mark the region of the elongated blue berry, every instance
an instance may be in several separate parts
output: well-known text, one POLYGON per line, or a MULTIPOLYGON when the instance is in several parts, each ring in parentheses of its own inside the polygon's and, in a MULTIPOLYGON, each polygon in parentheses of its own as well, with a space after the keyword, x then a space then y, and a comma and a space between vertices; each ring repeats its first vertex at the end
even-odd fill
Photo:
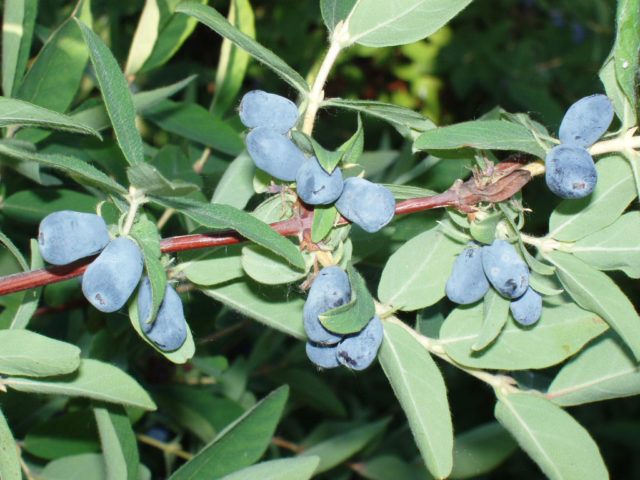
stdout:
POLYGON ((598 140, 607 130, 614 116, 614 111, 612 103, 607 96, 600 94, 596 94, 582 98, 570 106, 565 115, 561 123, 559 130, 559 139, 564 144, 585 148, 590 146, 598 140))
POLYGON ((542 312, 542 296, 529 287, 523 295, 517 299, 512 301, 510 305, 510 310, 515 321, 525 326, 531 325, 538 321, 542 312))
POLYGON ((310 341, 320 345, 329 345, 336 344, 342 339, 342 335, 331 332, 322 325, 319 320, 319 315, 351 301, 351 288, 348 276, 342 269, 336 266, 330 266, 322 269, 313 282, 303 309, 304 328, 310 341))
POLYGON ((83 275, 82 286, 83 293, 87 300, 97 309, 104 312, 113 312, 123 307, 135 289, 140 280, 143 269, 143 258, 139 248, 132 240, 124 237, 118 237, 110 242, 95 260, 89 266, 83 275))
POLYGON ((377 232, 391 221, 395 212, 395 200, 391 191, 383 186, 358 177, 350 177, 345 180, 342 193, 335 205, 338 210, 343 216, 369 233, 377 232))
POLYGON ((257 127, 248 134, 246 139, 246 143, 249 154, 258 167, 274 177, 286 181, 294 181, 296 177, 296 173, 301 166, 305 162, 306 158, 302 151, 286 136, 281 134, 274 130, 267 127, 257 127))
POLYGON ((567 145, 560 145, 551 149, 548 153, 545 160, 545 179, 550 191, 563 198, 570 199, 581 198, 590 194, 596 186, 598 175, 592 157, 584 148, 567 145))
POLYGON ((50 213, 40 223, 38 238, 40 253, 47 262, 57 265, 67 264, 79 259, 99 253, 110 241, 109 233, 105 221, 99 215, 66 210, 50 213))
POLYGON ((447 281, 445 289, 447 297, 452 301, 459 304, 470 304, 482 299, 490 287, 482 266, 482 248, 472 247, 476 244, 472 243, 468 244, 473 248, 466 248, 455 260, 452 271, 447 281))
POLYGON ((375 359, 379 348, 383 339, 383 326, 380 319, 376 314, 360 332, 346 337, 337 345, 337 354, 338 362, 347 367, 354 370, 362 370, 368 367, 375 359))
POLYGON ((517 298, 524 294, 528 286, 529 278, 529 271, 528 267, 511 244, 504 240, 499 239, 495 239, 491 245, 482 248, 482 263, 485 274, 492 286, 503 296, 509 298, 517 298))
POLYGON ((317 366, 326 369, 338 367, 339 363, 336 354, 336 345, 329 346, 318 345, 311 342, 307 341, 306 346, 306 352, 309 359, 317 366))
POLYGON ((244 125, 250 128, 263 127, 268 127, 279 133, 284 134, 294 127, 298 120, 298 109, 294 102, 284 97, 259 90, 253 90, 244 95, 239 108, 239 115, 241 120, 244 125))
POLYGON ((320 164, 316 157, 311 157, 305 161, 296 173, 297 192, 300 198, 306 203, 312 205, 325 205, 330 204, 336 201, 342 192, 343 188, 343 181, 342 172, 337 166, 331 174, 327 173, 320 164))
POLYGON ((152 323, 145 323, 152 309, 152 297, 151 286, 149 278, 145 276, 140 284, 138 296, 138 314, 141 328, 146 335, 151 340, 161 349, 165 351, 172 351, 181 347, 184 343, 187 337, 187 324, 184 314, 183 305, 180 297, 173 287, 167 283, 164 297, 157 314, 152 323))

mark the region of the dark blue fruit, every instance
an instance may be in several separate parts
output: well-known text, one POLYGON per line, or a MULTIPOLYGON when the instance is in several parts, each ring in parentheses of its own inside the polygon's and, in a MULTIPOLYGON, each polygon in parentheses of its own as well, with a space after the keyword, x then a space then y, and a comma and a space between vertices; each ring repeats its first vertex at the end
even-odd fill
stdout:
POLYGON ((521 297, 511 302, 510 307, 511 314, 516 321, 522 325, 527 326, 534 324, 540 318, 542 311, 542 296, 529 287, 521 297))
POLYGON ((335 345, 331 346, 327 346, 317 345, 311 342, 307 341, 306 346, 306 352, 308 357, 313 363, 319 367, 328 369, 338 367, 339 365, 336 353, 337 349, 335 345))
POLYGON ((585 148, 590 146, 598 140, 607 130, 614 116, 614 111, 612 103, 607 96, 600 94, 595 94, 581 99, 574 103, 567 111, 561 123, 559 130, 559 139, 564 144, 585 148))
POLYGON ((110 242, 95 260, 89 266, 83 275, 82 288, 85 297, 97 309, 104 312, 113 312, 123 307, 139 283, 143 268, 143 258, 139 248, 132 240, 124 237, 118 237, 110 242))
POLYGON ((395 200, 391 191, 383 186, 358 177, 353 177, 345 179, 343 190, 335 205, 340 213, 346 218, 356 224, 369 233, 377 232, 390 222, 395 212, 395 200))
POLYGON ((482 247, 482 263, 485 275, 493 287, 502 295, 508 298, 517 298, 524 294, 528 286, 529 278, 529 270, 527 265, 518 254, 514 247, 505 240, 495 239, 491 245, 482 247))
POLYGON ((105 222, 100 215, 64 210, 49 214, 40 223, 38 238, 40 253, 47 262, 57 265, 67 264, 79 259, 99 253, 110 241, 109 233, 105 222))
POLYGON ((239 107, 239 115, 241 120, 244 125, 250 128, 263 127, 268 127, 279 133, 284 134, 294 127, 298 120, 298 109, 294 102, 284 97, 259 90, 253 90, 244 95, 239 107))
POLYGON ((331 174, 327 173, 320 164, 316 157, 311 157, 303 163, 296 173, 297 192, 300 198, 306 203, 312 205, 323 205, 330 204, 337 200, 343 189, 343 178, 340 168, 336 167, 331 174))
POLYGON ((140 285, 138 295, 138 315, 141 328, 148 338, 160 348, 165 351, 170 351, 175 350, 181 347, 187 338, 187 325, 184 314, 182 302, 178 294, 172 286, 166 283, 165 294, 157 314, 152 323, 146 323, 145 321, 149 316, 152 306, 152 294, 149 278, 145 276, 140 285))
POLYGON ((342 269, 336 266, 330 266, 322 269, 313 282, 303 309, 304 328, 310 341, 320 345, 329 345, 336 344, 342 339, 342 335, 333 333, 326 329, 320 322, 318 316, 321 314, 347 303, 351 300, 351 288, 348 276, 342 269))
POLYGON ((296 172, 302 165, 305 162, 306 158, 302 151, 287 137, 268 127, 257 127, 248 134, 246 141, 248 151, 257 166, 274 177, 286 181, 294 181, 296 177, 296 172))
POLYGON ((383 338, 383 326, 380 319, 376 314, 369 322, 359 333, 346 337, 337 345, 337 354, 338 362, 347 367, 354 370, 362 370, 368 367, 375 359, 383 338))
POLYGON ((553 148, 548 152, 545 162, 545 179, 550 191, 563 198, 570 199, 582 198, 590 194, 596 186, 598 175, 592 157, 584 148, 567 145, 560 145, 553 148))
POLYGON ((481 248, 473 247, 476 243, 470 242, 471 248, 465 249, 455 260, 452 271, 447 281, 445 289, 447 297, 452 301, 459 304, 470 304, 482 299, 487 292, 490 286, 483 269, 482 262, 482 252, 481 248))

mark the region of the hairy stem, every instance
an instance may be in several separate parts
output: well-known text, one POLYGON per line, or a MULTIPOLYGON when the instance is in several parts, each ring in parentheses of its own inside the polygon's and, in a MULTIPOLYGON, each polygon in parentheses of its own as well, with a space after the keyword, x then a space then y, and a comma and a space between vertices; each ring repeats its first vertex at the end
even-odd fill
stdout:
POLYGON ((334 37, 330 44, 329 49, 326 54, 319 69, 309 94, 308 101, 308 106, 304 118, 302 128, 302 132, 311 135, 313 130, 316 114, 324 98, 324 86, 331 70, 339 54, 344 45, 334 37))

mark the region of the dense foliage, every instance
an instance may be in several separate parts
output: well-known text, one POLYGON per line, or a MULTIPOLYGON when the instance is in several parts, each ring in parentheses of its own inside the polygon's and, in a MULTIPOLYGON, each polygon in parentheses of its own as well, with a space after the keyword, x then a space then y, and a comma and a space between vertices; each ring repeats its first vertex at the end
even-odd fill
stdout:
POLYGON ((635 478, 640 474, 637 433, 640 344, 637 281, 640 276, 640 139, 638 129, 639 0, 499 0, 490 4, 468 0, 322 0, 318 2, 242 0, 140 0, 131 2, 35 0, 3 1, 0 169, 0 474, 1 479, 216 479, 237 480, 510 478, 590 479, 635 478))

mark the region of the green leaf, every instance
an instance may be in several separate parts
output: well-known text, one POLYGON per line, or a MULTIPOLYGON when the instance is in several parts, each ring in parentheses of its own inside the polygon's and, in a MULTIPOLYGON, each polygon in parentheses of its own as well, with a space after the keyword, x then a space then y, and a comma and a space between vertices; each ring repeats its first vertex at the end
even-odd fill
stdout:
POLYGON ((160 408, 168 414, 172 420, 183 426, 197 436, 202 442, 207 443, 213 440, 218 432, 222 430, 228 425, 245 412, 244 408, 236 402, 228 398, 217 395, 210 391, 186 386, 167 386, 153 390, 154 397, 160 408))
POLYGON ((47 215, 56 211, 63 210, 73 210, 82 212, 95 213, 99 199, 93 196, 71 190, 63 189, 33 189, 19 191, 0 202, 0 210, 9 217, 25 223, 38 223, 47 215))
POLYGON ((632 278, 640 278, 640 212, 635 211, 624 214, 609 226, 588 236, 581 239, 571 246, 570 250, 574 255, 590 265, 600 270, 621 270, 632 278))
POLYGON ((170 480, 189 480, 218 478, 251 464, 260 458, 268 446, 272 437, 285 405, 288 395, 288 386, 282 386, 272 392, 225 429, 211 442, 202 448, 200 452, 171 475, 170 480))
POLYGON ((37 163, 43 166, 54 169, 81 181, 85 184, 96 186, 106 190, 121 193, 127 193, 126 189, 107 175, 91 165, 77 158, 60 154, 47 154, 39 153, 23 148, 23 144, 9 140, 4 140, 0 142, 0 154, 18 160, 29 160, 37 163))
POLYGON ((472 0, 397 0, 393 2, 381 2, 377 0, 360 0, 356 2, 344 2, 354 7, 348 11, 346 6, 335 6, 344 0, 325 0, 323 4, 323 14, 326 22, 329 17, 329 24, 336 24, 336 20, 344 20, 347 26, 348 37, 343 41, 348 44, 358 43, 362 45, 378 47, 401 45, 415 42, 432 34, 438 30, 469 4, 472 0))
POLYGON ((8 425, 2 410, 0 410, 0 477, 4 480, 22 480, 22 473, 20 464, 20 460, 18 452, 18 447, 15 442, 13 435, 8 425))
POLYGON ((495 407, 495 415, 498 420, 514 437, 522 448, 538 465, 547 477, 552 480, 563 480, 574 478, 600 480, 610 478, 597 446, 587 431, 567 413, 546 399, 530 394, 519 393, 506 395, 500 398, 495 407))
POLYGON ((481 352, 473 352, 471 348, 479 338, 483 320, 483 305, 479 304, 469 307, 458 307, 449 314, 440 331, 440 341, 449 356, 462 365, 473 368, 514 370, 544 368, 558 363, 579 351, 585 344, 605 331, 609 326, 595 314, 581 309, 572 302, 558 306, 544 306, 541 318, 534 327, 524 328, 512 320, 508 322, 495 342, 481 352))
POLYGON ((427 473, 426 468, 422 465, 417 465, 409 463, 394 455, 381 455, 364 461, 359 461, 356 468, 359 474, 365 478, 371 480, 387 480, 391 479, 398 480, 430 480, 433 478, 427 473))
POLYGON ((361 450, 374 439, 384 432, 390 420, 387 418, 374 423, 370 423, 358 428, 351 428, 347 432, 334 436, 308 448, 298 455, 298 458, 318 458, 319 456, 320 461, 314 473, 318 474, 328 470, 340 464, 361 450))
POLYGON ((183 272, 187 279, 195 284, 208 286, 222 284, 227 282, 244 276, 244 271, 241 262, 240 253, 243 246, 239 245, 232 245, 228 247, 209 250, 201 250, 182 253, 180 259, 182 263, 178 267, 181 272, 183 272))
POLYGON ((599 77, 602 83, 605 88, 605 92, 612 102, 616 114, 621 121, 623 127, 629 128, 636 124, 636 118, 633 113, 634 109, 631 105, 628 98, 623 91, 616 77, 616 68, 613 49, 605 60, 599 72, 599 77))
POLYGON ((170 181, 165 177, 153 166, 147 163, 143 163, 132 166, 127 169, 127 175, 131 184, 140 190, 147 194, 165 196, 183 196, 201 189, 197 185, 178 180, 179 181, 170 181))
POLYGON ((310 479, 318 465, 320 460, 318 457, 309 457, 287 458, 266 461, 243 469, 225 476, 220 480, 306 480, 310 479))
POLYGON ((507 459, 516 449, 517 445, 505 429, 499 424, 494 422, 481 425, 456 436, 454 443, 454 466, 450 478, 457 479, 473 478, 490 472, 507 459))
POLYGON ((244 143, 240 136, 228 123, 217 117, 201 106, 193 103, 183 103, 164 100, 156 105, 142 111, 142 115, 163 129, 186 138, 205 145, 215 150, 234 156, 239 155, 245 148, 244 143))
POLYGON ((470 232, 474 239, 481 243, 489 245, 492 243, 495 238, 496 229, 499 222, 505 219, 505 217, 501 212, 496 212, 481 220, 470 223, 470 232))
POLYGON ((33 104, 25 101, 4 97, 0 97, 0 126, 4 127, 12 125, 23 126, 31 126, 48 128, 59 130, 93 135, 100 138, 99 133, 92 128, 79 122, 73 118, 68 116, 33 104))
MULTIPOLYGON (((222 44, 215 80, 216 88, 210 109, 215 116, 223 117, 228 110, 233 104, 242 86, 249 60, 249 55, 244 51, 233 45, 229 39, 225 38, 222 44)), ((251 38, 255 39, 254 13, 249 0, 232 0, 228 16, 229 23, 251 38)))
POLYGON ((18 377, 11 377, 4 380, 4 384, 18 391, 85 397, 115 403, 134 406, 147 410, 155 410, 155 405, 145 390, 131 377, 117 367, 95 360, 83 359, 78 370, 72 374, 35 379, 18 377))
POLYGON ((0 373, 7 375, 19 375, 37 377, 65 374, 75 371, 80 365, 80 349, 74 345, 57 340, 23 329, 13 329, 11 330, 0 330, 0 373))
POLYGON ((259 61, 270 68, 284 80, 303 94, 309 92, 309 87, 306 81, 293 69, 282 60, 282 59, 247 35, 230 24, 229 21, 213 8, 191 1, 187 1, 179 4, 176 9, 176 12, 185 14, 193 17, 215 31, 223 37, 228 39, 240 48, 244 50, 259 61))
MULTIPOLYGON (((171 0, 169 1, 162 1, 158 4, 161 8, 162 17, 161 18, 158 37, 151 54, 145 63, 140 72, 144 73, 163 65, 175 55, 182 45, 191 35, 198 23, 195 19, 180 15, 175 15, 175 8, 179 0, 171 0)), ((199 3, 207 4, 208 0, 199 0, 199 3)))
POLYGON ((388 260, 382 273, 378 289, 378 298, 386 305, 408 311, 420 309, 434 304, 445 295, 445 285, 457 256, 464 248, 464 244, 453 240, 444 232, 443 227, 438 226, 419 234, 400 247, 388 260))
POLYGON ((159 242, 160 240, 160 235, 155 223, 149 220, 146 215, 142 215, 137 223, 135 223, 130 233, 131 237, 135 239, 140 248, 143 255, 146 272, 150 282, 152 301, 152 307, 149 313, 149 317, 141 320, 147 324, 154 320, 161 304, 164 298, 166 288, 167 278, 165 270, 160 259, 161 253, 159 242))
POLYGON ((556 251, 544 255, 558 268, 557 273, 558 277, 565 288, 578 305, 601 316, 621 337, 631 349, 636 358, 640 358, 640 336, 637 329, 639 318, 632 303, 611 278, 572 255, 564 252, 556 251))
POLYGON ((552 213, 549 222, 549 236, 559 241, 576 241, 613 223, 622 213, 637 195, 634 183, 632 170, 625 159, 616 155, 611 155, 600 160, 595 164, 598 172, 598 182, 592 194, 584 198, 562 201, 552 213))
POLYGON ((321 0, 320 4, 322 16, 326 26, 332 33, 339 22, 344 22, 344 21, 352 10, 357 1, 358 0, 321 0))
POLYGON ((545 157, 546 153, 529 130, 522 125, 500 120, 478 120, 432 129, 420 135, 414 144, 414 148, 420 150, 433 151, 458 149, 468 147, 479 149, 496 150, 510 150, 526 152, 541 158, 545 157))
POLYGON ((252 182, 256 169, 255 163, 245 150, 239 155, 229 164, 218 183, 211 199, 211 203, 229 205, 239 209, 244 209, 249 201, 253 197, 254 193, 252 182))
POLYGON ((181 347, 176 350, 168 352, 160 349, 156 344, 147 338, 140 326, 140 320, 138 314, 138 292, 136 292, 135 296, 129 304, 129 309, 128 311, 131 324, 134 329, 142 339, 170 361, 177 364, 183 364, 190 360, 195 353, 195 345, 190 328, 187 328, 187 338, 181 347))
POLYGON ((93 453, 86 453, 72 456, 63 457, 48 463, 42 471, 39 477, 43 480, 106 480, 106 476, 104 460, 102 455, 93 453))
POLYGON ((507 322, 509 315, 510 300, 502 296, 491 287, 483 299, 483 322, 476 341, 471 347, 472 351, 480 351, 484 349, 494 341, 498 336, 507 322))
POLYGON ((291 296, 287 288, 268 288, 254 283, 247 278, 242 278, 224 284, 218 287, 202 290, 203 293, 223 303, 233 309, 270 327, 301 340, 306 339, 306 334, 304 330, 302 320, 304 300, 296 296, 291 296))
POLYGON ((70 455, 99 451, 98 433, 93 415, 87 410, 79 410, 77 411, 67 412, 38 423, 34 428, 30 430, 24 439, 24 449, 31 454, 41 458, 50 460, 70 455))
POLYGON ((363 278, 350 263, 347 267, 347 271, 351 287, 351 299, 348 303, 335 308, 322 314, 318 317, 322 325, 332 332, 339 334, 349 334, 361 331, 368 323, 375 314, 375 306, 373 298, 369 292, 363 278))
POLYGON ((640 29, 640 6, 637 0, 623 0, 618 3, 617 15, 616 38, 613 51, 615 62, 615 69, 616 77, 621 88, 628 100, 633 112, 633 117, 637 119, 637 77, 639 60, 640 42, 640 36, 637 34, 640 29))
POLYGON ((281 256, 293 265, 302 269, 306 269, 306 264, 297 246, 274 230, 268 225, 248 213, 227 205, 216 205, 199 202, 188 199, 175 199, 150 197, 153 202, 162 206, 174 209, 183 213, 198 223, 209 228, 226 229, 230 228, 235 230, 243 236, 281 256))
POLYGON ((161 17, 161 10, 157 0, 146 0, 139 19, 138 24, 129 49, 129 53, 124 71, 125 76, 135 75, 139 71, 151 54, 158 37, 161 17))
POLYGON ((447 478, 451 472, 453 464, 453 430, 444 380, 438 368, 428 352, 410 332, 406 326, 386 321, 384 325, 384 339, 379 354, 379 360, 385 374, 408 419, 410 427, 417 445, 429 471, 437 478, 447 478))
POLYGON ((29 58, 38 4, 37 0, 15 0, 9 2, 5 2, 4 7, 2 37, 2 89, 5 96, 10 97, 19 86, 29 58))
POLYGON ((331 174, 340 162, 345 152, 341 150, 332 151, 328 150, 323 147, 312 137, 300 131, 296 131, 294 135, 294 140, 302 145, 303 151, 311 150, 308 152, 311 153, 317 158, 318 162, 327 173, 331 174))
POLYGON ((136 437, 131 425, 131 421, 122 407, 118 406, 109 406, 105 407, 98 407, 93 409, 99 432, 105 462, 106 480, 137 480, 139 464, 139 457, 136 437))
POLYGON ((117 141, 129 165, 135 165, 144 162, 142 140, 135 123, 135 111, 130 91, 125 78, 110 50, 98 36, 86 25, 80 20, 76 19, 89 50, 91 60, 94 67, 104 102, 116 136, 117 141))
MULTIPOLYGON (((87 48, 82 39, 82 35, 73 21, 69 19, 62 24, 49 38, 30 67, 18 92, 17 97, 45 108, 59 112, 66 111, 75 97, 80 86, 89 55, 87 48)), ((84 2, 80 9, 80 17, 85 21, 91 22, 91 15, 89 2, 84 2)))
POLYGON ((262 284, 274 285, 290 283, 304 278, 313 264, 313 258, 309 255, 305 253, 306 269, 300 269, 289 264, 281 257, 269 250, 259 245, 243 246, 241 259, 243 271, 253 279, 262 284))
POLYGON ((420 187, 405 185, 390 184, 386 184, 382 183, 382 185, 389 189, 393 194, 396 201, 431 196, 438 193, 434 191, 420 187))
POLYGON ((326 100, 322 104, 322 108, 335 107, 357 111, 383 120, 392 125, 403 135, 409 137, 413 137, 428 130, 435 128, 435 124, 431 120, 419 113, 405 107, 393 104, 378 101, 358 100, 349 100, 337 98, 331 98, 326 100))
POLYGON ((332 230, 338 215, 338 211, 334 205, 325 206, 319 205, 314 206, 314 213, 311 234, 311 238, 312 242, 317 243, 324 239, 332 230))
MULTIPOLYGON (((15 312, 8 326, 11 329, 22 329, 26 328, 33 315, 37 309, 42 291, 42 287, 38 288, 30 289, 15 295, 20 295, 20 303, 15 312)), ((36 239, 30 239, 31 255, 31 270, 39 269, 44 267, 44 261, 40 255, 38 243, 36 239)), ((3 314, 11 310, 7 309, 3 314)))
POLYGON ((10 239, 4 233, 0 232, 0 242, 5 246, 20 265, 24 272, 25 271, 29 270, 29 266, 26 261, 24 257, 20 251, 10 239))
POLYGON ((357 164, 362 156, 364 148, 364 136, 362 120, 360 114, 358 114, 357 121, 358 126, 356 132, 345 142, 338 148, 338 151, 343 152, 342 163, 346 165, 351 164, 357 164))
POLYGON ((326 414, 336 417, 347 418, 347 412, 343 403, 330 385, 321 378, 316 371, 310 369, 292 368, 275 370, 270 376, 273 380, 281 384, 285 383, 291 386, 293 396, 304 403, 308 406, 326 414))

